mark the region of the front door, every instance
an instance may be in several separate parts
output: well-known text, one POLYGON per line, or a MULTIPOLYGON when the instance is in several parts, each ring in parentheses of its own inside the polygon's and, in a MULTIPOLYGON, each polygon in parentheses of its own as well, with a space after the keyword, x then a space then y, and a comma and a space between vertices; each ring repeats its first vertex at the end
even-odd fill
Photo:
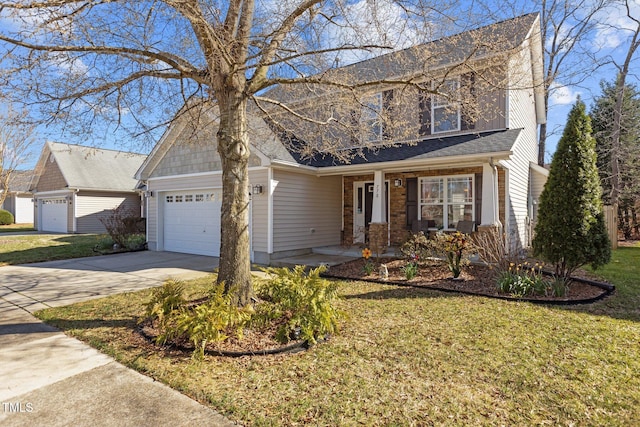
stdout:
MULTIPOLYGON (((354 222, 353 232, 354 234, 353 239, 354 243, 367 243, 368 228, 372 217, 374 182, 354 182, 354 212, 353 216, 354 222)), ((389 191, 389 182, 385 181, 385 205, 387 206, 386 213, 386 220, 388 223, 389 217, 389 199, 388 195, 389 191)))

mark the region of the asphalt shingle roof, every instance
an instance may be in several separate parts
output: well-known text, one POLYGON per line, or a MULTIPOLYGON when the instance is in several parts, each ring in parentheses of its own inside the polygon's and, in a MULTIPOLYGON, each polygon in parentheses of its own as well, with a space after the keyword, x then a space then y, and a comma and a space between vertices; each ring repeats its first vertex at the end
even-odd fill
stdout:
POLYGON ((131 191, 135 189, 137 182, 134 175, 145 159, 147 155, 112 150, 108 150, 53 142, 48 142, 48 146, 66 181, 69 188, 126 191, 131 191))
POLYGON ((30 188, 31 180, 33 176, 33 170, 20 171, 15 171, 13 172, 11 180, 9 187, 9 192, 29 192, 30 188))
MULTIPOLYGON (((311 158, 304 159, 293 149, 292 154, 298 163, 318 168, 351 164, 352 165, 407 160, 439 158, 466 155, 489 155, 493 153, 506 152, 511 150, 522 129, 508 129, 495 131, 438 138, 425 139, 415 144, 399 144, 389 147, 383 147, 375 149, 369 148, 363 150, 362 156, 357 155, 348 164, 332 155, 320 153, 311 158)), ((296 141, 291 141, 294 146, 296 141)))

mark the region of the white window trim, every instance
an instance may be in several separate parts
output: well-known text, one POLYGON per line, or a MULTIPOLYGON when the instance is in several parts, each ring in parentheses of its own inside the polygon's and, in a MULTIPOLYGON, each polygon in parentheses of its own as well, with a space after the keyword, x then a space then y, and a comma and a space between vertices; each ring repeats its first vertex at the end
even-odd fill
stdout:
POLYGON ((471 182, 472 196, 471 202, 462 204, 466 205, 470 203, 472 211, 472 218, 475 222, 476 216, 475 208, 476 204, 475 177, 473 174, 466 174, 462 175, 425 176, 419 178, 418 193, 418 218, 422 219, 422 207, 427 205, 434 206, 443 206, 443 229, 448 231, 455 230, 455 228, 448 228, 449 221, 448 218, 448 206, 451 204, 460 204, 458 203, 449 203, 448 198, 448 180, 451 179, 470 178, 471 182), (426 180, 434 180, 437 179, 443 179, 443 192, 442 196, 443 204, 435 203, 427 203, 423 201, 422 190, 422 183, 426 180))
MULTIPOLYGON (((431 103, 431 130, 432 134, 436 134, 443 133, 461 131, 461 107, 460 102, 456 101, 452 102, 450 98, 443 97, 445 96, 440 97, 448 102, 436 106, 439 95, 433 95, 431 103), (457 128, 453 129, 441 130, 436 130, 435 109, 446 109, 451 106, 457 104, 457 128)), ((446 87, 448 82, 456 82, 457 87, 456 90, 460 91, 461 84, 460 77, 453 77, 445 80, 441 86, 446 87)), ((435 82, 432 87, 435 91, 435 82)))

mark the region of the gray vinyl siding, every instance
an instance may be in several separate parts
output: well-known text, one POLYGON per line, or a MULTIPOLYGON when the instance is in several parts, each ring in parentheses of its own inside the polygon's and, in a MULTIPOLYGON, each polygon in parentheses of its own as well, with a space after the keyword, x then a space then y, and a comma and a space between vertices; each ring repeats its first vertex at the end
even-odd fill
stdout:
POLYGON ((269 228, 268 221, 268 205, 269 201, 268 186, 268 168, 262 168, 264 169, 252 170, 249 173, 251 187, 260 184, 263 188, 263 193, 258 195, 252 195, 252 219, 251 217, 252 225, 251 231, 252 239, 252 251, 268 253, 268 232, 269 228))
POLYGON ((14 215, 15 217, 15 209, 14 196, 12 195, 7 195, 2 205, 0 205, 0 208, 8 211, 14 215))
MULTIPOLYGON (((220 172, 206 173, 149 180, 147 186, 149 191, 153 192, 153 197, 148 199, 147 225, 147 239, 150 250, 158 250, 161 231, 162 221, 160 215, 162 192, 218 188, 222 187, 222 178, 220 172)), ((249 171, 250 186, 258 184, 263 185, 263 194, 252 197, 252 250, 256 251, 267 252, 268 246, 268 197, 267 192, 268 170, 264 168, 257 168, 249 171)))
POLYGON ((530 243, 529 231, 527 226, 529 193, 530 162, 535 162, 537 158, 537 128, 530 57, 527 50, 523 50, 515 55, 510 62, 511 68, 510 72, 512 89, 509 90, 509 128, 524 128, 515 144, 513 149, 514 153, 510 160, 503 162, 508 169, 507 196, 508 219, 507 231, 512 242, 523 247, 528 247, 530 243))
POLYGON ((158 197, 149 197, 145 199, 147 204, 146 217, 146 226, 147 240, 148 246, 150 250, 157 250, 158 210, 158 197))
POLYGON ((127 194, 119 193, 79 192, 75 200, 76 204, 75 208, 76 222, 76 232, 81 233, 106 233, 105 227, 99 219, 111 216, 114 208, 123 206, 131 210, 132 214, 136 215, 140 215, 140 198, 138 194, 134 193, 127 194))
POLYGON ((342 184, 341 177, 318 177, 277 170, 274 172, 273 193, 273 252, 297 250, 323 246, 340 244, 342 220, 341 200, 341 192, 342 184))

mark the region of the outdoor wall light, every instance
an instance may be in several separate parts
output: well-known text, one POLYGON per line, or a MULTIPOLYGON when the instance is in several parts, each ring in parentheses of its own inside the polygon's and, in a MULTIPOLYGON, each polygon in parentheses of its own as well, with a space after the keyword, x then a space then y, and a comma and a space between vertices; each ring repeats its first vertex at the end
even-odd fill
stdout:
POLYGON ((150 191, 148 190, 144 192, 144 196, 148 198, 154 197, 153 191, 150 191))
POLYGON ((395 179, 394 182, 394 186, 397 187, 402 187, 402 179, 395 179))
POLYGON ((263 189, 262 185, 258 184, 253 186, 253 195, 257 195, 262 194, 263 190, 263 189))

